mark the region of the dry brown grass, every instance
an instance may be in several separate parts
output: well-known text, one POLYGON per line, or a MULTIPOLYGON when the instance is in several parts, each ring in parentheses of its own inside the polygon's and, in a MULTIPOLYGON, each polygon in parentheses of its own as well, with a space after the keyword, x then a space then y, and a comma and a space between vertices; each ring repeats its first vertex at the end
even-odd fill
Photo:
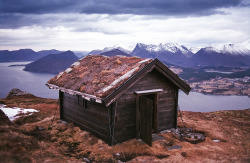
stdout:
MULTIPOLYGON (((250 115, 250 110, 229 111, 225 111, 206 113, 186 112, 182 112, 186 128, 192 128, 196 131, 205 133, 206 137, 205 141, 197 144, 192 144, 186 141, 180 140, 172 133, 165 133, 160 135, 167 139, 153 142, 152 148, 135 138, 114 146, 109 146, 103 141, 88 132, 82 130, 72 124, 61 123, 59 119, 59 111, 54 115, 57 105, 57 101, 48 99, 36 98, 22 98, 2 99, 0 101, 10 106, 16 106, 24 108, 33 108, 41 111, 30 116, 22 117, 18 119, 10 125, 0 126, 0 162, 82 162, 88 160, 98 162, 116 162, 120 161, 139 162, 211 162, 219 161, 220 162, 249 162, 250 139, 249 135, 250 123, 249 119, 250 115), (182 146, 181 149, 168 150, 167 148, 176 145, 182 146), (218 139, 222 141, 218 143, 213 142, 213 139, 218 139)), ((183 123, 178 123, 179 127, 183 127, 183 123)))

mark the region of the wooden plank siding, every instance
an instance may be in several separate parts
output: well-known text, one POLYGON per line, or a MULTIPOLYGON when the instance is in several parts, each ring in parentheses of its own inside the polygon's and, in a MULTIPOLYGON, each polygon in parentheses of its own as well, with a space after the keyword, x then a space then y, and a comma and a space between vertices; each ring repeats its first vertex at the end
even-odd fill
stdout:
POLYGON ((78 126, 82 129, 90 132, 101 138, 107 142, 111 141, 110 140, 109 115, 108 108, 104 105, 96 103, 97 102, 87 101, 85 104, 86 106, 84 107, 84 103, 82 102, 83 98, 65 93, 61 96, 62 98, 62 102, 63 108, 62 112, 63 114, 61 118, 62 119, 68 122, 73 122, 74 124, 78 126))
POLYGON ((128 89, 114 102, 108 107, 105 106, 105 104, 101 104, 91 101, 83 102, 80 96, 67 94, 62 92, 60 94, 60 105, 61 119, 66 121, 71 122, 78 126, 82 129, 90 132, 101 138, 107 142, 111 145, 125 141, 132 138, 136 138, 136 125, 138 125, 138 122, 136 122, 136 116, 137 98, 135 91, 140 91, 156 89, 162 89, 162 91, 155 93, 158 102, 156 106, 157 106, 157 120, 155 120, 156 128, 156 132, 159 132, 163 130, 176 127, 177 103, 176 96, 178 92, 178 88, 168 79, 155 70, 147 73, 147 74, 134 84, 128 89))
POLYGON ((155 89, 163 89, 163 91, 158 93, 158 99, 157 122, 157 132, 167 129, 175 127, 176 120, 175 115, 176 117, 176 93, 178 89, 175 85, 157 71, 153 69, 153 71, 147 74, 139 81, 132 86, 122 95, 117 99, 116 118, 114 132, 114 137, 117 143, 136 137, 136 113, 136 97, 135 91, 139 91, 155 89))

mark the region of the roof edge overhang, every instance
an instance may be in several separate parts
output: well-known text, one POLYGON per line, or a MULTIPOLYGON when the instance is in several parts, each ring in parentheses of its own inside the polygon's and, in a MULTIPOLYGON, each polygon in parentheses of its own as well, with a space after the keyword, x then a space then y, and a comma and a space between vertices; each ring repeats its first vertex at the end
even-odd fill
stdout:
POLYGON ((83 96, 81 97, 89 101, 93 101, 92 100, 98 103, 103 103, 102 99, 100 97, 96 97, 96 96, 84 93, 78 91, 74 91, 70 89, 68 89, 51 84, 47 83, 46 84, 50 89, 54 89, 59 90, 66 93, 73 95, 76 95, 83 96))
POLYGON ((181 79, 174 73, 156 58, 151 62, 146 65, 145 66, 145 67, 136 73, 127 80, 119 87, 103 99, 104 104, 107 106, 108 106, 116 100, 122 94, 128 89, 132 86, 132 84, 138 81, 146 74, 154 69, 155 69, 165 76, 167 78, 173 83, 180 89, 188 95, 191 89, 190 86, 181 79))
POLYGON ((191 89, 189 85, 185 82, 176 74, 172 71, 156 58, 156 60, 155 58, 156 64, 157 66, 155 67, 157 71, 158 70, 161 73, 172 82, 180 89, 185 93, 188 95, 191 89))

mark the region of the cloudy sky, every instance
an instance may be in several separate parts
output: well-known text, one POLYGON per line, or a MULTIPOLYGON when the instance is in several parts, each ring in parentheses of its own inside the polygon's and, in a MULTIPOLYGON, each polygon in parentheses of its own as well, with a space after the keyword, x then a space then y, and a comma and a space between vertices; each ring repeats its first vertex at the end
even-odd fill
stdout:
POLYGON ((250 39, 250 0, 38 0, 0 0, 0 50, 4 49, 13 50, 23 48, 31 48, 35 50, 49 49, 70 50, 84 50, 89 51, 95 49, 100 49, 118 44, 129 46, 134 46, 138 43, 155 44, 171 42, 183 44, 188 47, 200 47, 211 44, 222 43, 239 43, 250 39))

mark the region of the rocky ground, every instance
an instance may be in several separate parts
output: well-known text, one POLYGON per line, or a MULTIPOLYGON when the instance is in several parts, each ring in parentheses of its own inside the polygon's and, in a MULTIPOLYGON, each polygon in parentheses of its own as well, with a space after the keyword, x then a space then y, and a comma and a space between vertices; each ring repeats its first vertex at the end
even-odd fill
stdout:
POLYGON ((0 103, 4 104, 9 107, 32 108, 40 111, 28 116, 23 116, 11 122, 0 114, 0 162, 80 162, 172 162, 213 162, 217 161, 222 162, 250 162, 250 110, 226 111, 211 112, 207 113, 191 112, 182 112, 183 123, 179 116, 178 123, 179 128, 192 128, 195 132, 205 134, 205 140, 200 142, 189 142, 189 139, 180 139, 175 133, 169 132, 159 134, 166 139, 154 141, 151 147, 136 139, 132 139, 123 143, 111 147, 104 142, 88 132, 81 130, 72 124, 63 123, 59 119, 59 112, 56 100, 40 98, 29 95, 21 95, 17 96, 10 96, 4 99, 0 99, 0 103))

